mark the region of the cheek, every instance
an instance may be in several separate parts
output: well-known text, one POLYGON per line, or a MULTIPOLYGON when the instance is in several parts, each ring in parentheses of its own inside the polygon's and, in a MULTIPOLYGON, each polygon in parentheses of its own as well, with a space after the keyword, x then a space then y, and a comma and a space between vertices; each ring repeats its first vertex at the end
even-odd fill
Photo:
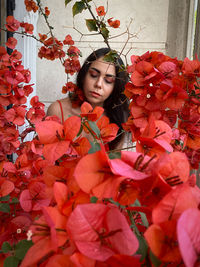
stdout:
POLYGON ((92 83, 91 79, 87 76, 86 75, 83 85, 83 90, 84 92, 88 90, 88 89, 91 85, 92 83))
POLYGON ((107 87, 106 93, 108 98, 110 95, 111 95, 114 89, 114 85, 112 86, 107 87))

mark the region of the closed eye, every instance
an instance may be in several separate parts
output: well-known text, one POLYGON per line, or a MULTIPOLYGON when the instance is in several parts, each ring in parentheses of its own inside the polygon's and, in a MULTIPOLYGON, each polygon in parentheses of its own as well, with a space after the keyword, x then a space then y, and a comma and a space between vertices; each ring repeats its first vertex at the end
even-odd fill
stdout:
POLYGON ((99 75, 99 73, 98 72, 94 70, 90 70, 89 72, 91 77, 93 78, 97 78, 99 75))
POLYGON ((106 76, 105 79, 106 83, 110 84, 114 83, 115 79, 114 77, 110 76, 106 76))

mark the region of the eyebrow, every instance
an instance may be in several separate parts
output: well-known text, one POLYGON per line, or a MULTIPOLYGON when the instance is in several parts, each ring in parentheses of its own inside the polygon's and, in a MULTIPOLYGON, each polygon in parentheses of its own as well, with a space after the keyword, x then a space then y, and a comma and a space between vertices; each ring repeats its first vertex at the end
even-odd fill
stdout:
MULTIPOLYGON (((97 69, 95 67, 91 67, 90 69, 94 70, 98 73, 101 74, 101 72, 97 69)), ((105 76, 110 77, 116 78, 116 76, 111 74, 105 74, 105 76)))

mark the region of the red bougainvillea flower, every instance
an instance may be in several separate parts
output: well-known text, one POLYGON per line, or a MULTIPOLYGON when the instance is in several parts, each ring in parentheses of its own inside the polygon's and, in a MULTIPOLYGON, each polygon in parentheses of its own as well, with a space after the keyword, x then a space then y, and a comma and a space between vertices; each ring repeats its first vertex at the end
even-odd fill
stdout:
POLYGON ((176 221, 168 221, 158 224, 160 225, 153 224, 148 228, 144 235, 148 243, 150 248, 156 257, 157 256, 161 261, 166 262, 180 262, 181 260, 181 255, 179 249, 177 240, 176 227, 176 221))
POLYGON ((66 153, 68 149, 70 144, 77 135, 80 129, 81 125, 81 119, 76 116, 72 116, 66 120, 63 125, 55 121, 43 121, 37 124, 36 125, 36 132, 38 133, 39 139, 42 144, 44 144, 44 147, 43 154, 46 159, 53 162, 62 156, 66 153))
POLYGON ((120 21, 118 20, 114 20, 113 22, 113 18, 108 19, 107 21, 110 26, 110 27, 117 28, 120 26, 120 21))
POLYGON ((170 144, 172 137, 172 131, 168 124, 160 120, 155 120, 150 117, 149 122, 149 123, 146 127, 142 133, 138 138, 138 140, 136 146, 136 150, 139 152, 143 152, 151 156, 155 154, 160 155, 166 151, 171 152, 174 150, 170 144))
POLYGON ((20 26, 20 22, 17 20, 12 16, 8 16, 6 19, 6 25, 5 25, 7 29, 7 30, 12 32, 17 31, 20 26))
POLYGON ((200 64, 199 60, 195 59, 194 60, 190 60, 187 58, 185 58, 183 62, 182 71, 185 76, 188 76, 192 78, 197 79, 194 77, 200 77, 200 64))
POLYGON ((186 91, 182 88, 178 86, 175 85, 169 90, 168 91, 163 98, 164 102, 166 107, 172 110, 179 110, 184 104, 186 100, 187 98, 188 100, 188 95, 186 91))
POLYGON ((75 46, 70 46, 67 51, 68 56, 72 57, 76 57, 80 56, 81 53, 79 49, 75 46))
POLYGON ((184 211, 180 217, 177 224, 177 229, 178 241, 182 257, 186 267, 198 266, 199 265, 200 245, 200 223, 199 225, 200 217, 200 213, 199 209, 195 208, 191 208, 184 211))
POLYGON ((67 222, 67 230, 71 238, 75 243, 79 251, 83 254, 93 259, 104 261, 110 257, 115 254, 132 255, 137 251, 138 247, 138 241, 134 234, 130 228, 125 218, 116 207, 109 207, 102 204, 94 204, 86 204, 78 205, 74 210, 70 216, 67 222))
POLYGON ((49 11, 48 7, 45 7, 45 15, 48 17, 50 15, 50 11, 49 11))
POLYGON ((86 193, 94 195, 99 198, 107 198, 111 197, 114 199, 116 199, 120 183, 125 178, 116 176, 111 172, 109 164, 109 159, 105 151, 102 146, 102 150, 95 153, 84 156, 78 163, 75 169, 74 174, 77 183, 81 189, 86 193))
POLYGON ((104 110, 102 107, 98 106, 96 106, 93 110, 93 107, 88 102, 84 102, 81 106, 81 117, 85 117, 89 120, 94 121, 98 120, 101 116, 103 114, 104 110))
POLYGON ((103 116, 97 121, 97 125, 100 130, 100 134, 101 138, 102 139, 104 143, 109 142, 115 139, 116 136, 118 132, 119 128, 116 124, 112 123, 110 124, 109 118, 105 116, 103 116))
POLYGON ((29 184, 28 189, 23 190, 21 194, 20 195, 20 204, 23 210, 27 212, 29 212, 33 210, 41 210, 43 206, 47 206, 49 205, 51 201, 52 195, 51 189, 47 187, 44 183, 38 182, 33 182, 29 184))
POLYGON ((33 34, 34 26, 33 25, 28 23, 23 22, 21 23, 20 24, 20 25, 23 29, 24 27, 25 32, 29 34, 33 34))
POLYGON ((60 182, 55 182, 55 183, 53 186, 54 196, 57 203, 58 208, 62 214, 68 217, 77 205, 82 204, 89 203, 90 201, 90 196, 80 190, 72 196, 70 198, 70 192, 68 188, 64 183, 60 182))
POLYGON ((78 61, 77 57, 72 57, 74 58, 69 58, 65 60, 63 64, 65 68, 65 72, 68 74, 72 75, 80 70, 80 66, 81 68, 79 60, 78 61))
POLYGON ((0 177, 0 197, 2 197, 6 196, 11 193, 14 189, 15 187, 13 182, 6 179, 2 177, 0 177))
POLYGON ((19 126, 23 125, 24 123, 25 116, 26 112, 26 109, 24 107, 20 106, 14 106, 14 107, 6 111, 4 115, 5 115, 5 117, 8 121, 13 123, 19 126))
POLYGON ((30 108, 26 115, 27 119, 32 123, 34 124, 39 122, 44 118, 45 114, 44 108, 45 106, 43 103, 39 102, 39 100, 38 96, 34 96, 33 98, 32 96, 30 103, 32 106, 32 108, 30 108))
POLYGON ((87 154, 91 147, 91 145, 89 141, 86 137, 79 137, 73 142, 72 146, 80 156, 83 156, 87 154))
POLYGON ((24 1, 26 8, 26 9, 28 12, 33 11, 35 13, 38 9, 38 7, 36 3, 34 2, 36 1, 30 0, 26 0, 24 1))
POLYGON ((73 45, 74 44, 74 40, 73 42, 71 35, 67 35, 64 40, 63 43, 63 44, 68 45, 73 45))
POLYGON ((40 41, 44 42, 47 38, 47 35, 46 34, 42 34, 38 33, 40 40, 40 41))
POLYGON ((162 63, 156 68, 164 75, 165 79, 165 83, 166 81, 166 79, 171 79, 178 74, 178 72, 177 67, 175 63, 168 61, 166 61, 162 63))
POLYGON ((33 87, 31 86, 34 84, 28 84, 30 85, 25 85, 23 88, 24 94, 25 96, 29 96, 33 91, 33 87))
POLYGON ((105 6, 100 6, 96 8, 96 13, 97 11, 98 16, 105 16, 106 14, 104 7, 105 6))
MULTIPOLYGON (((85 192, 89 194, 94 195, 100 199, 113 197, 112 198, 117 201, 118 196, 121 186, 120 188, 122 182, 127 179, 132 179, 135 181, 141 180, 149 176, 142 172, 133 168, 134 164, 134 160, 136 161, 137 157, 134 153, 129 156, 134 156, 132 160, 127 160, 128 156, 124 156, 123 160, 117 159, 110 160, 102 147, 102 150, 92 154, 87 155, 80 160, 77 165, 75 169, 74 176, 80 188, 85 192)), ((134 189, 134 197, 136 196, 134 189)), ((123 193, 125 192, 127 190, 124 190, 123 193)), ((146 163, 146 158, 144 162, 146 163)))
POLYGON ((68 82, 65 84, 66 85, 62 87, 62 93, 66 94, 68 92, 73 92, 77 89, 77 85, 72 82, 68 82))
POLYGON ((5 73, 5 77, 7 82, 13 85, 18 85, 20 83, 25 81, 25 79, 22 73, 18 71, 9 71, 5 73))
POLYGON ((14 49, 15 48, 17 44, 17 40, 15 38, 11 37, 9 37, 6 43, 6 46, 10 48, 10 49, 14 49))
POLYGON ((195 187, 192 187, 185 183, 186 184, 180 185, 178 186, 165 195, 163 198, 153 210, 152 215, 153 223, 157 224, 170 220, 178 220, 181 214, 186 210, 190 208, 198 208, 200 197, 200 192, 199 188, 195 187))
POLYGON ((145 84, 150 83, 152 78, 153 78, 157 75, 158 71, 157 73, 153 65, 153 64, 150 63, 145 61, 141 61, 137 63, 135 67, 135 71, 132 73, 131 78, 132 83, 136 86, 144 86, 145 84))
POLYGON ((13 61, 17 61, 21 59, 22 58, 22 54, 17 50, 15 49, 10 56, 10 59, 13 61))
POLYGON ((43 213, 44 215, 34 222, 34 225, 30 229, 33 233, 32 237, 33 245, 28 251, 26 255, 21 264, 21 267, 28 267, 32 265, 36 264, 44 257, 48 255, 51 251, 57 252, 58 248, 64 246, 68 238, 65 228, 66 228, 66 223, 67 219, 65 216, 61 215, 57 208, 53 207, 43 207, 43 213))
POLYGON ((174 186, 183 183, 187 182, 189 178, 190 166, 187 158, 185 154, 181 152, 176 151, 162 156, 161 156, 158 162, 158 169, 160 177, 166 181, 169 185, 174 186))

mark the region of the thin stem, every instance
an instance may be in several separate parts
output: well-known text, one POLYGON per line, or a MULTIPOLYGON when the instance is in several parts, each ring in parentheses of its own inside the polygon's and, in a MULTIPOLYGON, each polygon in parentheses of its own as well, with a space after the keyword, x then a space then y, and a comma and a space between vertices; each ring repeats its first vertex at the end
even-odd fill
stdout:
POLYGON ((124 148, 121 148, 108 151, 108 153, 120 152, 120 151, 129 149, 137 147, 135 145, 133 146, 128 147, 124 148))
POLYGON ((53 27, 51 26, 50 25, 47 18, 46 14, 44 13, 42 8, 40 4, 40 1, 37 0, 37 4, 39 8, 39 10, 43 16, 47 25, 48 26, 51 37, 54 39, 54 36, 52 31, 53 27))
POLYGON ((101 26, 99 22, 94 15, 92 11, 90 6, 88 5, 87 0, 83 0, 89 11, 91 15, 95 21, 98 28, 99 32, 102 36, 104 40, 104 41, 110 50, 111 48, 108 42, 107 38, 105 38, 101 31, 101 26))
MULTIPOLYGON (((21 32, 15 31, 12 33, 16 34, 14 33, 18 34, 28 37, 32 38, 39 42, 43 44, 43 42, 35 36, 33 35, 29 35, 29 34, 25 32, 21 32)), ((1 28, 0 29, 0 30, 6 32, 10 32, 8 30, 1 28)))

